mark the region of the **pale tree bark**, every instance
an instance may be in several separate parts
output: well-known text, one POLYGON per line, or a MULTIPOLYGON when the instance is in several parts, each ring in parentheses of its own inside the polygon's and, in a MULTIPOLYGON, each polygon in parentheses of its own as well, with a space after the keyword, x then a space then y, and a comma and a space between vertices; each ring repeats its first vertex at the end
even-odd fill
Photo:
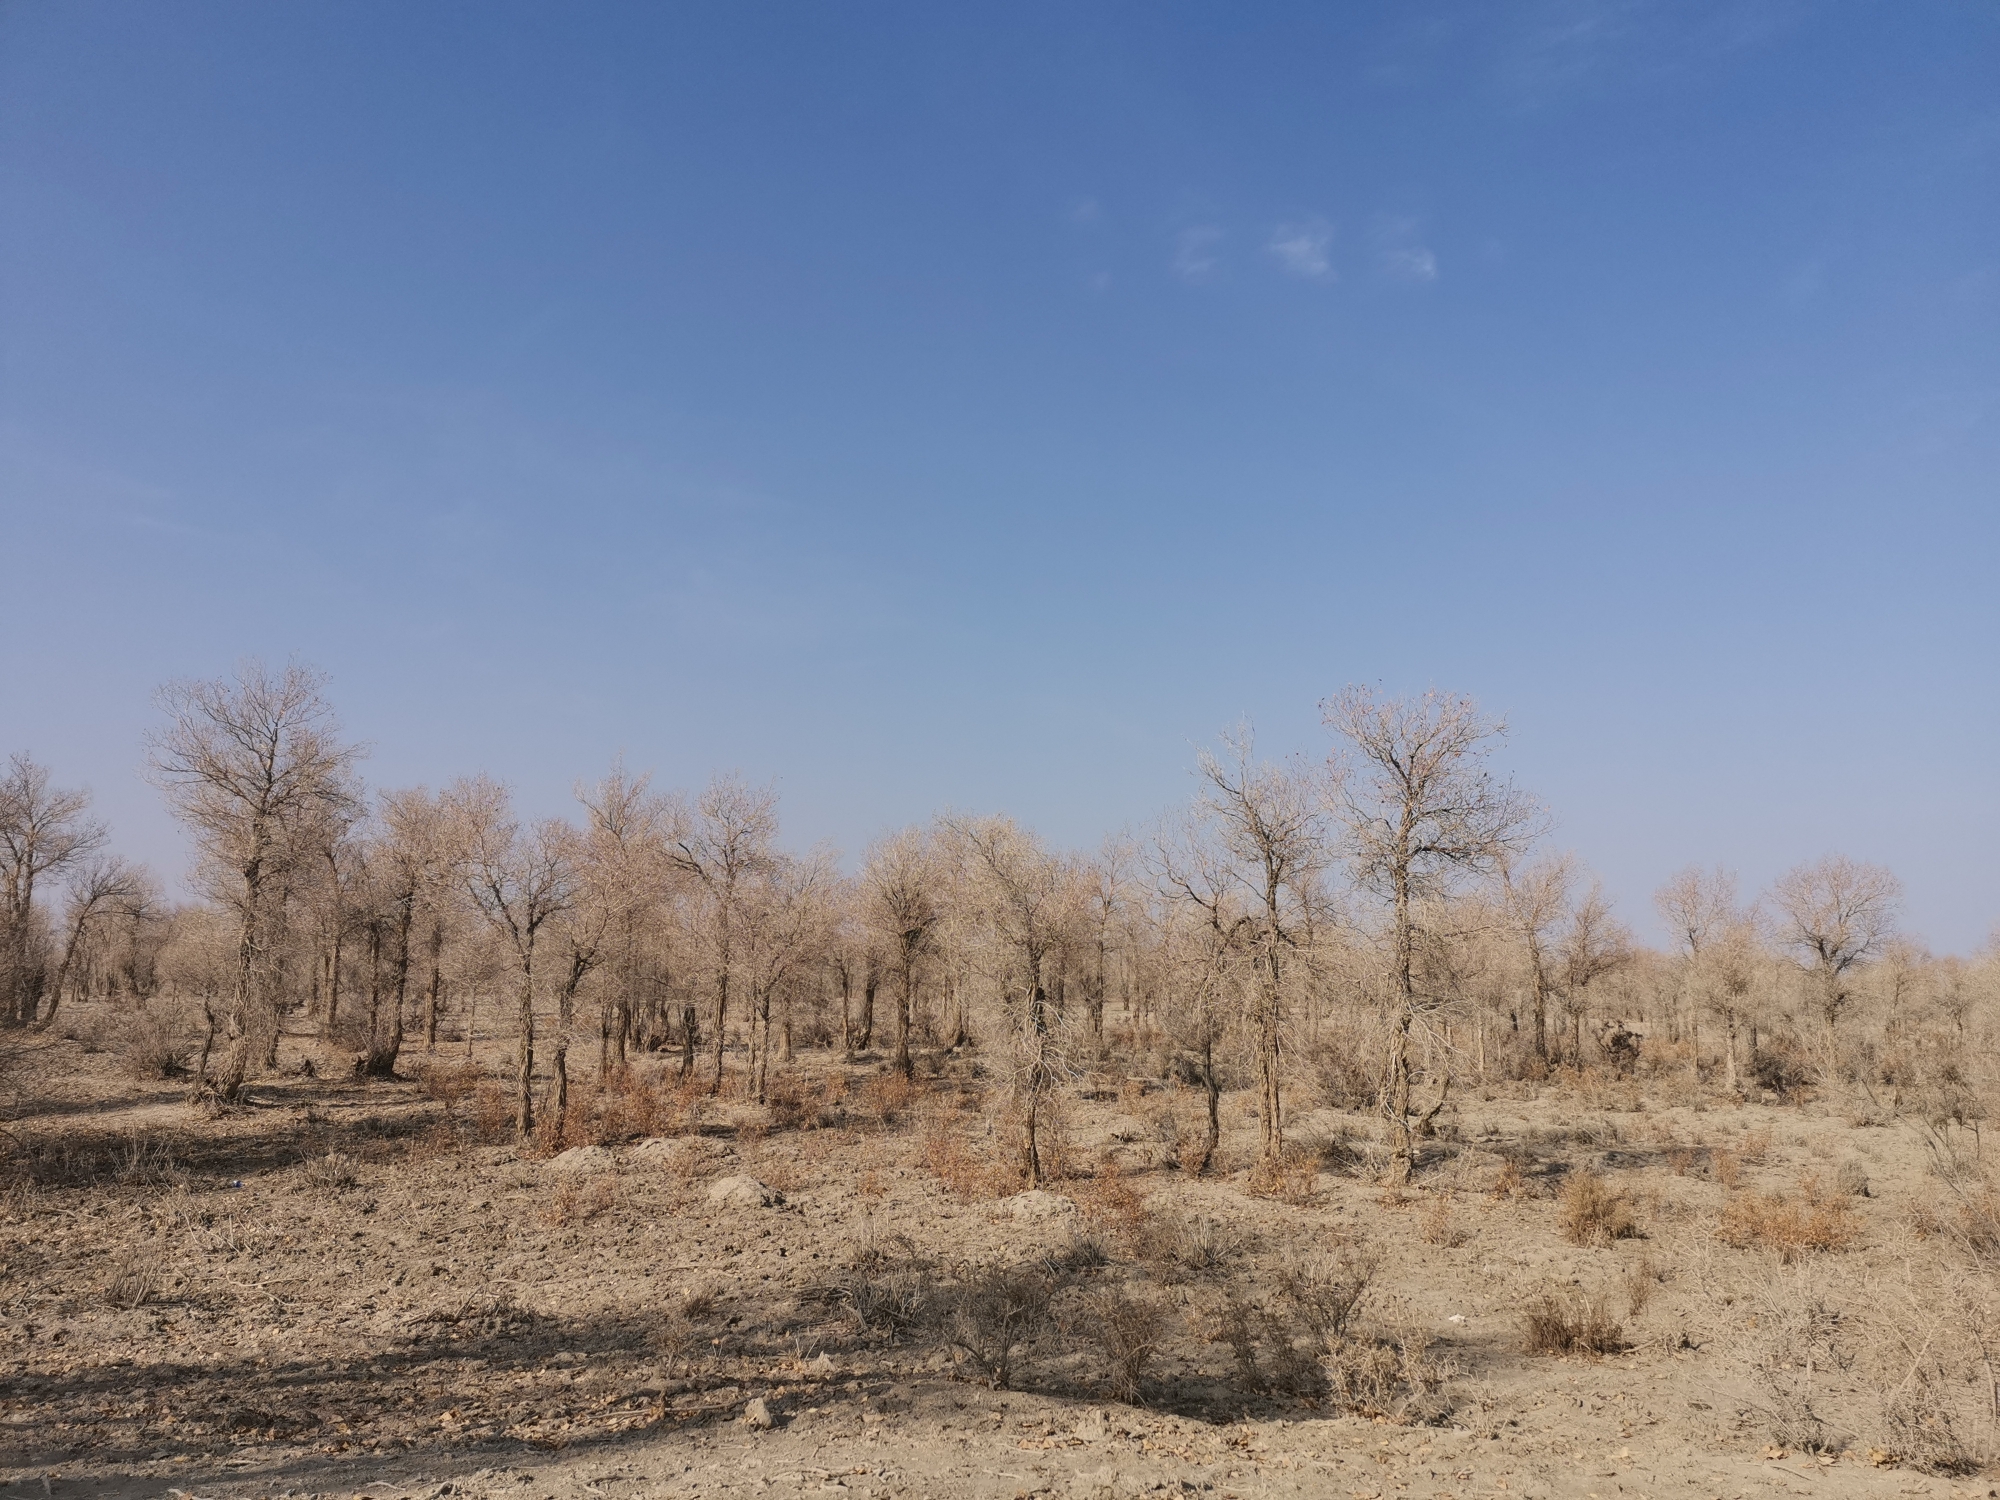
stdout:
POLYGON ((1330 764, 1333 807, 1346 828, 1348 851, 1359 887, 1377 897, 1387 907, 1394 1017, 1386 1111, 1397 1132, 1392 1164, 1397 1178, 1407 1182, 1415 1165, 1411 1047, 1413 1028, 1443 998, 1420 987, 1417 965, 1423 910, 1444 900, 1458 880, 1491 874, 1510 853, 1524 849, 1540 831, 1535 805, 1487 769, 1486 761, 1506 726, 1483 716, 1471 699, 1432 691, 1415 698, 1389 698, 1352 686, 1322 705, 1324 723, 1344 742, 1330 764))
POLYGON ((1251 732, 1245 726, 1224 737, 1224 756, 1203 752, 1198 763, 1208 834, 1223 857, 1220 867, 1241 890, 1236 936, 1254 956, 1253 1018, 1260 1090, 1260 1155, 1265 1162, 1274 1162, 1283 1150, 1282 1091, 1288 956, 1296 948, 1307 894, 1328 856, 1325 821, 1309 771, 1302 765, 1256 761, 1251 732))
MULTIPOLYGON (((223 1021, 232 1042, 221 1078, 212 1087, 226 1101, 239 1095, 253 1057, 269 1047, 277 1025, 276 942, 283 932, 283 915, 273 899, 296 859, 354 816, 358 800, 349 778, 361 749, 342 744, 320 673, 294 663, 275 675, 254 661, 239 667, 234 679, 170 683, 159 696, 169 722, 150 738, 152 772, 177 816, 194 837, 212 886, 234 911, 237 927, 236 972, 223 1021)), ((204 1075, 196 1088, 212 1086, 204 1075)))
MULTIPOLYGON (((713 1058, 709 1092, 720 1093, 723 1079, 731 982, 737 962, 736 944, 742 888, 747 880, 770 865, 777 830, 776 793, 767 788, 753 788, 734 776, 716 778, 691 806, 676 808, 667 859, 697 883, 704 897, 697 919, 709 953, 712 972, 713 1058)), ((686 1057, 692 1072, 691 1048, 686 1057)))
POLYGON ((37 885, 47 879, 58 878, 82 865, 105 842, 104 826, 86 817, 90 799, 87 791, 51 787, 48 771, 24 754, 15 754, 0 777, 0 1028, 35 1025, 47 977, 45 958, 38 951, 37 885))

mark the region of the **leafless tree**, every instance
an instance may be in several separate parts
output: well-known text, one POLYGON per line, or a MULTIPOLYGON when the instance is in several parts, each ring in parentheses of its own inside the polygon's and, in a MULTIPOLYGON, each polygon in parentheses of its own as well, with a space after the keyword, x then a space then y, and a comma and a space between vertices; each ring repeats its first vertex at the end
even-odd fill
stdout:
POLYGON ((1768 896, 1778 923, 1780 941, 1799 955, 1809 973, 1828 1039, 1853 995, 1852 980, 1855 970, 1876 955, 1895 933, 1902 886, 1888 869, 1835 855, 1793 868, 1775 882, 1768 896))
POLYGON ((918 965, 930 952, 945 911, 937 895, 940 871, 924 831, 912 828, 879 840, 867 853, 861 876, 864 919, 889 956, 897 989, 897 1019, 894 1068, 906 1078, 914 1076, 910 1040, 918 965))
POLYGON ((573 830, 559 820, 545 820, 525 830, 513 816, 506 790, 485 777, 458 781, 444 794, 463 854, 460 875, 470 899, 505 943, 517 968, 517 1132, 525 1137, 535 1125, 532 1085, 536 1036, 536 957, 545 926, 572 906, 577 896, 573 830))
POLYGON ((658 921, 681 875, 668 864, 667 848, 670 808, 650 790, 650 777, 629 775, 620 762, 594 786, 578 789, 586 814, 584 846, 590 877, 587 883, 590 905, 603 919, 602 947, 607 981, 602 988, 599 1009, 599 1077, 607 1076, 614 1062, 623 1067, 642 1002, 640 994, 649 939, 658 948, 663 925, 658 921))
POLYGON ((1179 1041, 1193 1053, 1205 1097, 1205 1133, 1201 1152, 1192 1170, 1203 1176, 1211 1169, 1220 1138, 1220 1084, 1215 1054, 1229 1027, 1232 995, 1238 991, 1245 954, 1240 935, 1246 929, 1241 882, 1227 857, 1216 847, 1197 818, 1182 818, 1171 823, 1154 841, 1150 863, 1165 904, 1163 944, 1173 976, 1167 1014, 1179 1041))
POLYGON ((1568 913, 1575 865, 1570 855, 1548 855, 1518 869, 1507 859, 1500 862, 1504 913, 1525 954, 1529 984, 1533 1051, 1539 1063, 1549 1062, 1548 1014, 1560 982, 1558 946, 1560 927, 1568 913))
POLYGON ((1273 1160, 1283 1150, 1282 1081, 1287 955, 1297 947, 1316 879, 1329 857, 1324 814, 1311 775, 1304 766, 1256 760, 1251 731, 1245 726, 1223 737, 1223 755, 1203 751, 1197 765, 1203 785, 1198 804, 1220 860, 1212 867, 1241 890, 1236 936, 1254 955, 1255 988, 1252 1015, 1260 1085, 1259 1115, 1262 1158, 1273 1160))
POLYGON ((1396 1174, 1406 1181, 1414 1167, 1410 1051, 1411 1032, 1429 997, 1419 992, 1417 962, 1425 905, 1442 901, 1459 881, 1492 873, 1508 855, 1524 849, 1540 831, 1535 804, 1487 769, 1487 758, 1505 731, 1505 723, 1485 717, 1470 698, 1431 691, 1414 698, 1384 698, 1363 687, 1351 687, 1322 704, 1324 722, 1345 743, 1331 762, 1333 806, 1345 827, 1355 880, 1390 909, 1395 1035, 1386 1103, 1399 1134, 1394 1156, 1396 1174))
POLYGON ((1616 917, 1599 881, 1593 880, 1585 895, 1570 908, 1560 944, 1564 1003, 1572 1028, 1572 1057, 1577 1066, 1583 1066, 1582 1029, 1590 1012, 1595 985, 1633 963, 1634 947, 1631 930, 1616 917))
MULTIPOLYGON (((712 1092, 719 1092, 722 1084, 731 980, 736 963, 736 942, 743 888, 749 879, 770 867, 777 830, 776 793, 768 788, 753 788, 734 775, 715 778, 691 807, 677 809, 667 857, 697 883, 702 896, 698 918, 712 968, 714 1012, 712 1092)), ((683 1075, 693 1072, 692 1032, 688 1030, 683 1075)), ((685 1020, 692 1028, 692 1009, 685 1020)))
POLYGON ((36 903, 38 883, 61 877, 82 865, 106 840, 103 826, 87 816, 90 799, 87 790, 53 788, 47 770, 24 754, 14 754, 0 778, 0 1026, 21 1027, 36 1023, 48 972, 40 949, 45 935, 36 903))
POLYGON ((824 954, 836 881, 832 852, 821 849, 803 859, 775 856, 745 886, 740 933, 741 960, 749 994, 752 1086, 759 1103, 768 1101, 774 1003, 824 954))
MULTIPOLYGON (((190 832, 234 913, 238 932, 235 978, 222 1021, 232 1044, 215 1092, 226 1101, 238 1096, 260 1042, 266 1051, 275 1043, 277 1022, 274 962, 284 916, 273 896, 284 889, 289 865, 328 827, 350 822, 358 805, 351 772, 362 750, 342 742, 320 672, 295 663, 276 674, 254 661, 240 666, 233 680, 176 681, 158 696, 168 724, 150 737, 152 771, 173 810, 190 832)), ((216 1028, 213 1017, 201 1067, 205 1071, 216 1028)))
POLYGON ((1732 1091, 1739 1086, 1738 1040, 1741 1017, 1752 982, 1755 936, 1749 917, 1739 903, 1736 875, 1719 867, 1707 872, 1691 866, 1676 873, 1654 893, 1655 907, 1673 935, 1685 993, 1693 1004, 1714 1014, 1723 1026, 1725 1080, 1732 1091))
POLYGON ((1067 871, 1036 837, 1003 816, 974 819, 946 819, 944 829, 958 844, 973 875, 968 895, 1011 962, 1018 1003, 1014 1008, 1015 1087, 1025 1127, 1024 1164, 1029 1188, 1038 1186, 1044 1177, 1038 1132, 1042 1106, 1065 1072, 1064 1049, 1046 989, 1050 956, 1062 939, 1069 917, 1067 871))

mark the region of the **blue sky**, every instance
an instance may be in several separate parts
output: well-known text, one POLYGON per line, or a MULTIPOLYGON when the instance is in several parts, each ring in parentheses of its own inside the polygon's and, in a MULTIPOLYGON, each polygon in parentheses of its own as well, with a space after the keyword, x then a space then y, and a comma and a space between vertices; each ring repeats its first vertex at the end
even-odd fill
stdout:
POLYGON ((962 5, 16 4, 0 5, 0 514, 12 644, 0 657, 0 739, 93 786, 124 846, 174 873, 186 855, 139 773, 153 687, 255 654, 319 663, 379 785, 491 770, 545 811, 618 753, 672 785, 732 767, 779 784, 790 837, 846 847, 945 805, 1006 810, 1080 846, 1188 796, 1194 747, 1246 715, 1269 750, 1324 753, 1316 702, 1349 681, 1469 691, 1514 725, 1506 761, 1644 931, 1652 887, 1687 862, 1732 864, 1748 886, 1831 849, 1891 864, 1908 884, 1910 925, 1940 948, 1970 949, 2000 914, 2000 588, 2000 10, 1977 4, 962 5))

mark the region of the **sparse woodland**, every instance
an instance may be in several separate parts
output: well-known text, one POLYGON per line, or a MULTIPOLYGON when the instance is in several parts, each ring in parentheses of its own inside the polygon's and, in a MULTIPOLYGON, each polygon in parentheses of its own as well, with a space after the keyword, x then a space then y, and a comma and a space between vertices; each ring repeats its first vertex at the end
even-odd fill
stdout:
POLYGON ((1592 875, 1558 846, 1544 805, 1492 769, 1505 728, 1463 697, 1336 694, 1319 761, 1261 759, 1246 728, 1201 756, 1186 805, 1093 851, 1060 851, 1007 816, 952 812, 879 838, 856 858, 786 846, 774 793, 731 777, 676 791, 617 766, 579 784, 573 817, 535 822, 483 774, 435 788, 371 789, 314 672, 250 668, 164 690, 147 764, 197 853, 188 900, 116 857, 84 794, 23 753, 0 778, 1 1338, 7 1339, 8 1473, 95 1457, 198 1464, 236 1447, 419 1459, 699 1434, 749 1414, 777 1440, 871 1403, 950 1446, 980 1408, 1059 1449, 1072 1411, 1156 1455, 1170 1423, 1195 1466, 1250 1484, 1273 1460, 1200 1433, 1223 1422, 1308 1419, 1460 1443, 1466 1474, 1537 1462, 1529 1436, 1558 1391, 1619 1445, 1695 1450, 1871 1481, 1885 1470, 1972 1474, 2000 1457, 2000 1201, 1981 1148, 1996 1077, 2000 953, 1937 956, 1901 931, 1894 875, 1832 854, 1748 892, 1725 870, 1688 869, 1650 896, 1670 945, 1641 946, 1592 875))

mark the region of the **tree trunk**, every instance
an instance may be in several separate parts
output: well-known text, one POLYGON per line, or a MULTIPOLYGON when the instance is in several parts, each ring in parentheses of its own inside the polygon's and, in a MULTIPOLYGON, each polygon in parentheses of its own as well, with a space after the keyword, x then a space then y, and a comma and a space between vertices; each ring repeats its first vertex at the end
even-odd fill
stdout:
POLYGON ((522 958, 522 973, 518 1004, 519 1053, 517 1083, 517 1134, 525 1139, 534 1127, 534 1110, 532 1093, 535 1029, 532 960, 531 953, 523 953, 522 958))

